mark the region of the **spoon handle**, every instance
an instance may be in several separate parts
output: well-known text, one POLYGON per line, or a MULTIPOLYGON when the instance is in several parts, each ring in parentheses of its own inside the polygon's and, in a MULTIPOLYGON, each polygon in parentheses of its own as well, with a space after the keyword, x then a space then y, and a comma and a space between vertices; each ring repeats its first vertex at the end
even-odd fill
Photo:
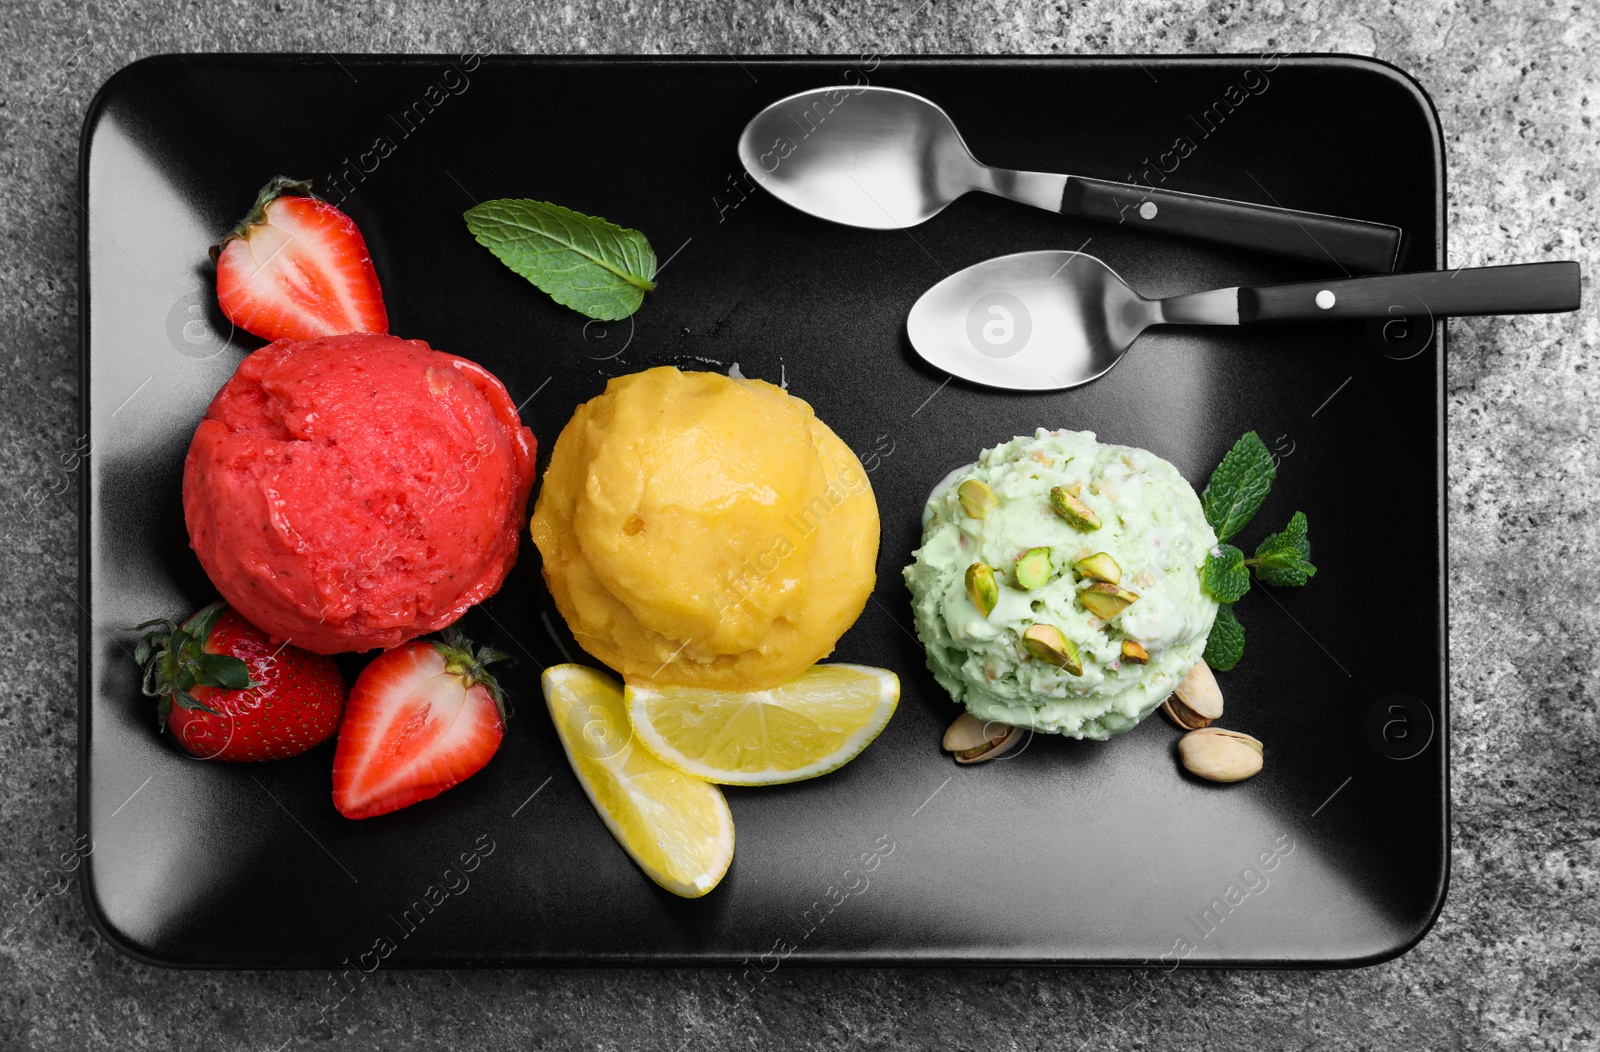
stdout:
POLYGON ((1395 226, 1106 180, 1068 176, 1062 198, 1060 212, 1210 241, 1277 255, 1339 265, 1351 271, 1384 274, 1391 272, 1396 264, 1402 231, 1395 226))
POLYGON ((1343 280, 1238 288, 1239 323, 1356 319, 1423 310, 1434 316, 1456 316, 1567 312, 1578 308, 1581 296, 1579 263, 1565 261, 1363 277, 1343 280))

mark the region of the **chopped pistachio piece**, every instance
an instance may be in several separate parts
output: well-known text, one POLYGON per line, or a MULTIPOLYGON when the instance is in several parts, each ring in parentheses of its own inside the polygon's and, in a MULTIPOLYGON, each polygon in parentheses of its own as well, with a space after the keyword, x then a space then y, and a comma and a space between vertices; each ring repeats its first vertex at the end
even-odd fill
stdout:
POLYGON ((1101 521, 1092 509, 1062 487, 1058 486, 1051 489, 1049 497, 1051 505, 1056 512, 1071 525, 1084 530, 1098 530, 1101 526, 1101 521))
POLYGON ((1082 663, 1077 647, 1063 635, 1059 629, 1051 625, 1036 623, 1028 627, 1023 634, 1024 646, 1033 657, 1061 668, 1075 676, 1081 676, 1083 672, 1082 663))
POLYGON ((1097 552, 1074 563, 1074 569, 1082 576, 1115 585, 1121 582, 1121 567, 1109 553, 1097 552))
POLYGON ((1115 584, 1097 583, 1079 593, 1079 600, 1085 609, 1105 621, 1111 621, 1139 598, 1138 594, 1122 589, 1115 584))
POLYGON ((968 567, 965 576, 966 592, 976 608, 987 618, 997 604, 999 595, 997 583, 992 568, 982 562, 975 562, 968 567))
POLYGON ((1121 645, 1122 660, 1139 664, 1147 664, 1149 660, 1149 654, 1141 644, 1131 640, 1124 640, 1121 645))
POLYGON ((1029 590, 1039 588, 1049 581, 1052 571, 1051 550, 1047 547, 1036 547, 1029 550, 1017 560, 1015 568, 1016 581, 1020 588, 1029 590))
POLYGON ((958 499, 964 512, 970 517, 977 519, 984 519, 988 513, 998 507, 999 501, 997 496, 988 484, 978 479, 970 479, 960 484, 957 491, 958 499))

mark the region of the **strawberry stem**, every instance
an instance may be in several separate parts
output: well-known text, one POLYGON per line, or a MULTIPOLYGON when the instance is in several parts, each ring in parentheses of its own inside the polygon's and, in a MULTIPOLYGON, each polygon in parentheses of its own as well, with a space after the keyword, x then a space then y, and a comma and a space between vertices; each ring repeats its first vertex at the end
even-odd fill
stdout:
POLYGON ((478 647, 475 652, 473 642, 457 628, 445 629, 442 640, 428 640, 445 659, 447 671, 462 678, 467 689, 481 684, 491 695, 503 720, 508 719, 510 714, 503 691, 487 666, 494 663, 510 661, 509 656, 488 646, 478 647))
POLYGON ((247 237, 251 227, 266 223, 266 209, 276 199, 284 196, 307 197, 317 200, 321 200, 313 191, 311 179, 293 179, 279 174, 262 187, 250 211, 226 236, 210 248, 211 259, 214 263, 229 241, 247 237))
POLYGON ((246 690, 263 685, 252 679, 247 664, 238 657, 208 652, 204 648, 218 619, 225 608, 225 603, 217 601, 198 611, 180 627, 169 619, 157 619, 140 624, 135 630, 148 630, 136 646, 134 656, 144 673, 141 684, 142 694, 158 699, 158 725, 164 730, 173 704, 218 715, 216 711, 199 700, 190 692, 200 686, 226 690, 246 690))

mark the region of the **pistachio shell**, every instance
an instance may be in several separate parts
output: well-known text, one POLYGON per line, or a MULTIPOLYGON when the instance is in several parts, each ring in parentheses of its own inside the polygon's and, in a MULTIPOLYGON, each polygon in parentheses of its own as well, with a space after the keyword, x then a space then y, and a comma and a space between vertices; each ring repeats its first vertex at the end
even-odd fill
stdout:
POLYGON ((1174 689, 1173 693, 1184 707, 1208 723, 1220 718, 1224 712, 1223 696, 1210 667, 1203 660, 1196 663, 1174 689))
POLYGON ((993 759, 1012 749, 1024 736, 1021 728, 995 721, 982 721, 968 713, 964 713, 946 730, 942 745, 959 764, 970 764, 993 759))
POLYGON ((1214 721, 1210 718, 1199 716, 1191 710, 1174 694, 1168 697, 1162 704, 1162 710, 1172 723, 1181 729, 1189 731, 1205 728, 1214 721))
POLYGON ((1264 762, 1264 750, 1261 742, 1248 735, 1213 727, 1191 731, 1178 741, 1180 759, 1185 769, 1198 777, 1214 782, 1229 783, 1245 780, 1260 772, 1264 762))

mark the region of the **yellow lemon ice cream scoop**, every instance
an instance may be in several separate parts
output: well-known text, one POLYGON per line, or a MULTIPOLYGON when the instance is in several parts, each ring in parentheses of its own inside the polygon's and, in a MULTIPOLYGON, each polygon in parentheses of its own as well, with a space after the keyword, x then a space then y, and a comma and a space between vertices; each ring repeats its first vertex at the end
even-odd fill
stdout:
POLYGON ((661 367, 613 379, 603 394, 580 406, 555 443, 530 526, 552 597, 581 647, 631 681, 738 690, 766 689, 793 678, 826 655, 860 614, 873 587, 880 526, 875 499, 860 461, 803 401, 763 381, 661 367))

